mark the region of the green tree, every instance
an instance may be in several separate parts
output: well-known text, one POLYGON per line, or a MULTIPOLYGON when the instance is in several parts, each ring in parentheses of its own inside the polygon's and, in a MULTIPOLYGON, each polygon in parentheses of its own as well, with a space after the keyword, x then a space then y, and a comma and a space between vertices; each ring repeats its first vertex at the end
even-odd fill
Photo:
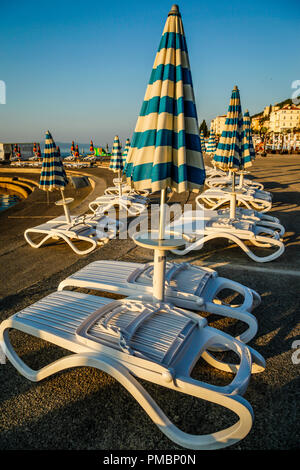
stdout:
POLYGON ((209 131, 205 120, 203 120, 201 124, 199 129, 201 133, 201 129, 203 131, 204 137, 207 137, 209 135, 209 131))

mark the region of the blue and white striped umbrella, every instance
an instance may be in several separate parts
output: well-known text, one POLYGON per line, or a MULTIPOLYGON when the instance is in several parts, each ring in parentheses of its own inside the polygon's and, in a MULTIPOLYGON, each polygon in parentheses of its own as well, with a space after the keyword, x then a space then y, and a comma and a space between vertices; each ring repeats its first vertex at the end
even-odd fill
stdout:
POLYGON ((217 146, 216 142, 216 138, 215 133, 213 129, 211 129, 210 132, 209 140, 208 140, 206 152, 207 153, 213 157, 216 151, 217 146))
POLYGON ((123 166, 122 149, 118 136, 115 136, 111 155, 110 164, 109 168, 113 170, 114 171, 121 171, 123 170, 123 166))
POLYGON ((154 192, 165 189, 169 187, 178 192, 189 190, 199 190, 203 185, 205 178, 205 173, 201 148, 197 115, 187 47, 181 17, 177 5, 174 5, 169 13, 158 49, 142 107, 136 125, 127 159, 126 176, 131 179, 136 189, 150 189, 154 192))
POLYGON ((47 191, 59 190, 63 190, 68 183, 68 179, 56 146, 54 141, 49 131, 46 132, 45 140, 44 157, 42 162, 42 166, 39 184, 40 189, 47 191))
POLYGON ((251 120, 250 115, 248 109, 244 114, 243 120, 244 130, 244 152, 243 159, 248 158, 249 154, 252 162, 255 158, 255 152, 253 144, 252 135, 251 124, 251 120))
POLYGON ((203 130, 201 130, 200 135, 200 140, 201 150, 202 154, 206 152, 206 148, 204 135, 203 130))
POLYGON ((130 140, 128 137, 126 140, 125 146, 122 157, 123 161, 123 167, 125 170, 126 165, 128 152, 130 147, 130 140))
POLYGON ((247 156, 244 147, 243 117, 239 91, 236 85, 232 92, 232 93, 226 119, 224 129, 220 138, 214 158, 216 166, 226 171, 236 171, 251 165, 251 161, 250 152, 247 156))
POLYGON ((287 137, 285 134, 283 137, 283 141, 282 150, 287 150, 287 137))

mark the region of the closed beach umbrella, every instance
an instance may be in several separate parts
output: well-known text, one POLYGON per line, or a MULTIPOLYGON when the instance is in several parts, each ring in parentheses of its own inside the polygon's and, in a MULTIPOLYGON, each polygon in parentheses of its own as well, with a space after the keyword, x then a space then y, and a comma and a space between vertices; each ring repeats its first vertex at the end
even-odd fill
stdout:
POLYGON ((14 146, 14 153, 15 157, 19 158, 18 157, 18 146, 16 143, 14 146))
POLYGON ((248 158, 244 152, 244 142, 243 117, 238 87, 235 86, 232 93, 224 127, 217 148, 214 158, 216 166, 226 171, 236 171, 251 165, 250 151, 248 158))
POLYGON ((38 144, 37 147, 37 153, 36 154, 38 159, 40 160, 42 155, 41 154, 40 144, 38 144))
POLYGON ((215 165, 223 170, 232 172, 232 189, 230 205, 230 218, 235 219, 236 200, 235 185, 235 172, 251 165, 250 149, 245 148, 244 133, 244 124, 241 104, 239 91, 237 86, 235 86, 232 93, 224 127, 217 148, 214 158, 215 165))
MULTIPOLYGON (((49 191, 60 190, 64 202, 64 187, 68 184, 68 180, 63 164, 59 155, 54 141, 49 131, 47 131, 45 138, 44 157, 42 162, 42 166, 39 184, 40 189, 47 191, 48 196, 49 191)), ((70 222, 69 214, 67 210, 67 207, 64 203, 65 214, 68 222, 70 222)))
POLYGON ((72 141, 71 148, 70 149, 72 155, 75 151, 75 145, 74 141, 72 141))
POLYGON ((125 170, 126 165, 128 152, 130 147, 130 140, 128 137, 126 140, 125 146, 122 157, 123 161, 123 167, 125 170))
POLYGON ((207 145, 206 153, 207 153, 212 157, 213 157, 216 151, 217 146, 215 133, 213 129, 211 127, 209 139, 207 145))
POLYGON ((126 177, 131 178, 136 189, 149 189, 153 192, 170 188, 178 192, 201 189, 205 179, 205 173, 202 155, 197 114, 187 48, 181 16, 176 5, 174 4, 168 16, 156 56, 149 82, 133 136, 127 158, 126 177))
POLYGON ((277 144, 277 150, 281 150, 282 146, 281 148, 281 135, 278 135, 277 144))
MULTIPOLYGON (((192 191, 200 191, 205 179, 205 173, 201 147, 198 122, 186 40, 180 14, 177 5, 173 5, 166 22, 155 59, 154 64, 141 109, 136 125, 127 158, 126 175, 131 181, 137 190, 150 189, 154 192, 161 191, 159 241, 164 242, 164 206, 166 189, 171 188, 177 192, 192 191)), ((156 249, 154 257, 154 268, 153 285, 154 297, 162 301, 164 297, 165 256, 163 251, 156 249)))
POLYGON ((249 156, 252 162, 255 158, 255 152, 253 144, 251 125, 251 120, 250 115, 248 110, 246 110, 244 114, 243 120, 244 132, 244 144, 242 158, 242 165, 244 166, 243 162, 246 158, 247 162, 246 163, 249 161, 248 156, 249 156))
POLYGON ((294 152, 297 148, 297 137, 298 136, 294 135, 293 148, 294 152))
POLYGON ((201 150, 202 154, 206 152, 206 148, 204 134, 202 129, 200 133, 200 138, 201 150))
POLYGON ((92 139, 90 142, 90 151, 93 155, 94 153, 94 147, 92 139))
POLYGON ((75 158, 79 159, 79 151, 78 144, 76 144, 75 149, 75 153, 74 154, 75 158))
POLYGON ((272 140, 272 151, 275 151, 276 147, 276 143, 274 134, 273 133, 272 140))
POLYGON ((123 168, 122 149, 120 144, 119 137, 116 135, 114 139, 111 156, 109 168, 116 172, 120 172, 124 169, 123 168))
POLYGON ((37 149, 37 145, 35 142, 33 145, 33 152, 36 157, 37 149))
POLYGON ((282 149, 285 150, 287 149, 287 137, 285 134, 283 137, 283 144, 282 149))
POLYGON ((47 191, 59 190, 63 190, 68 183, 68 181, 61 159, 58 154, 57 149, 50 132, 46 131, 45 142, 44 155, 42 167, 39 184, 40 189, 47 191))

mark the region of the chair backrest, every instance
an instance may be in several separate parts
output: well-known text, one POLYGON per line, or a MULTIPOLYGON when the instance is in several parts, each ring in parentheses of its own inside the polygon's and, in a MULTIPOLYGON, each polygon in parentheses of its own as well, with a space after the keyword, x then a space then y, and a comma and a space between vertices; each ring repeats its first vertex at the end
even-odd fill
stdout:
POLYGON ((134 300, 124 299, 123 301, 119 301, 108 304, 93 314, 78 328, 76 333, 79 338, 86 338, 93 341, 113 348, 134 356, 152 361, 167 367, 171 364, 198 323, 195 319, 188 316, 181 310, 168 304, 156 304, 134 300))
MULTIPOLYGON (((166 262, 166 268, 165 279, 166 287, 172 288, 176 291, 180 290, 190 294, 200 296, 206 284, 213 275, 213 272, 192 268, 192 270, 189 263, 172 263, 166 262), (190 272, 186 275, 187 270, 190 272)), ((153 284, 153 274, 154 268, 153 263, 149 263, 141 267, 137 268, 128 278, 128 282, 134 283, 138 282, 140 284, 148 286, 153 284)))

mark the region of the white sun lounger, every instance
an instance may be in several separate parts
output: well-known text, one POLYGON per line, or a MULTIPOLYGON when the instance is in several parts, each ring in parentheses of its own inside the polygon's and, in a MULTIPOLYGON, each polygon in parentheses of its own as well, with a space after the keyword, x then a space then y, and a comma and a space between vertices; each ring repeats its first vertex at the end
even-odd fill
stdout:
POLYGON ((89 206, 90 209, 93 213, 98 214, 104 213, 108 211, 112 208, 117 206, 121 210, 126 211, 129 215, 133 216, 137 216, 147 209, 149 201, 145 198, 141 196, 137 195, 132 195, 131 194, 118 196, 119 195, 104 195, 99 197, 90 203, 89 206))
POLYGON ((184 448, 197 449, 219 449, 233 444, 244 438, 251 429, 253 421, 253 411, 250 404, 242 396, 247 389, 255 362, 257 371, 264 371, 265 361, 256 351, 226 334, 208 326, 206 320, 198 315, 163 303, 154 304, 148 299, 142 301, 127 298, 121 301, 112 301, 106 298, 74 292, 63 291, 54 293, 15 314, 0 325, 0 344, 5 355, 18 371, 29 380, 36 382, 57 373, 73 367, 93 367, 105 372, 115 378, 137 401, 160 430, 171 440, 184 448), (139 378, 187 395, 220 405, 232 411, 239 418, 236 422, 223 429, 216 423, 217 431, 211 434, 197 435, 184 432, 175 426, 136 378, 139 378), (13 348, 8 335, 11 329, 17 330, 49 342, 68 350, 72 353, 38 370, 34 370, 27 366, 13 348), (220 386, 207 383, 191 377, 192 370, 200 357, 214 367, 236 375, 228 385, 220 386), (212 348, 221 346, 233 351, 239 358, 239 364, 228 364, 214 358, 209 352, 212 348))
MULTIPOLYGON (((248 329, 235 338, 244 342, 250 341, 257 334, 257 319, 250 313, 261 301, 259 294, 253 290, 246 287, 241 284, 219 276, 217 272, 208 268, 204 268, 187 263, 166 263, 166 301, 178 307, 215 314, 225 317, 235 318, 247 324, 248 329), (235 306, 220 302, 218 295, 223 289, 229 289, 236 294, 240 294, 243 298, 241 305, 235 306)), ((58 290, 62 290, 69 287, 85 288, 115 293, 126 296, 139 295, 153 295, 153 263, 142 264, 130 262, 100 260, 91 263, 62 281, 59 285, 58 290)))
MULTIPOLYGON (((218 188, 231 186, 232 182, 232 178, 230 175, 224 176, 214 176, 216 175, 206 178, 205 183, 209 188, 218 188)), ((243 179, 243 183, 242 187, 248 189, 260 190, 264 190, 264 185, 261 183, 252 180, 247 178, 248 179, 243 179)), ((236 187, 238 188, 240 185, 240 177, 237 175, 235 178, 236 187)))
POLYGON ((63 239, 77 255, 83 255, 91 252, 99 245, 114 237, 119 229, 122 223, 105 216, 102 216, 97 218, 90 216, 86 217, 82 216, 82 217, 71 216, 71 223, 67 223, 65 216, 60 216, 47 222, 32 228, 27 229, 24 233, 25 240, 34 248, 39 248, 50 239, 63 239), (81 249, 74 245, 74 241, 82 241, 88 243, 88 247, 84 249, 81 249), (32 234, 37 234, 42 236, 41 241, 32 241, 32 234))
POLYGON ((125 195, 136 196, 138 200, 141 195, 141 202, 146 198, 149 196, 150 192, 147 190, 142 190, 138 191, 133 188, 125 182, 120 178, 114 178, 113 180, 114 186, 106 188, 104 192, 105 195, 119 195, 120 189, 120 184, 121 186, 121 193, 125 195))
MULTIPOLYGON (((272 207, 272 196, 270 193, 262 191, 249 189, 243 189, 235 188, 236 200, 237 206, 242 206, 248 209, 253 209, 262 212, 268 212, 272 207)), ((215 210, 230 204, 231 194, 231 189, 223 188, 217 189, 209 189, 204 191, 195 199, 201 208, 209 208, 215 210)))
MULTIPOLYGON (((257 225, 267 227, 265 228, 270 228, 279 233, 280 237, 283 237, 285 233, 285 227, 282 225, 277 217, 271 216, 262 212, 256 211, 253 209, 248 209, 240 207, 236 207, 235 211, 236 219, 241 220, 247 220, 253 222, 257 225)), ((220 222, 221 220, 230 218, 230 210, 229 208, 214 210, 208 210, 196 199, 198 208, 199 206, 203 211, 202 217, 203 216, 216 218, 215 219, 219 218, 220 222)), ((201 218, 201 211, 200 216, 201 218)))
POLYGON ((215 176, 226 177, 227 175, 228 174, 224 171, 215 167, 207 167, 206 165, 205 169, 206 177, 213 177, 215 176))
POLYGON ((210 216, 209 211, 205 211, 202 220, 199 216, 199 211, 187 211, 180 217, 173 222, 166 228, 166 232, 171 231, 185 234, 190 237, 194 237, 194 241, 187 241, 184 249, 180 250, 172 250, 173 253, 180 255, 186 254, 193 250, 198 250, 203 248, 203 246, 207 241, 218 238, 224 238, 238 245, 253 261, 260 262, 269 262, 279 257, 284 251, 284 245, 277 230, 259 224, 249 220, 243 219, 236 220, 215 218, 210 216), (277 250, 266 256, 258 256, 251 251, 248 245, 244 241, 248 241, 254 246, 268 249, 274 248, 277 250))

